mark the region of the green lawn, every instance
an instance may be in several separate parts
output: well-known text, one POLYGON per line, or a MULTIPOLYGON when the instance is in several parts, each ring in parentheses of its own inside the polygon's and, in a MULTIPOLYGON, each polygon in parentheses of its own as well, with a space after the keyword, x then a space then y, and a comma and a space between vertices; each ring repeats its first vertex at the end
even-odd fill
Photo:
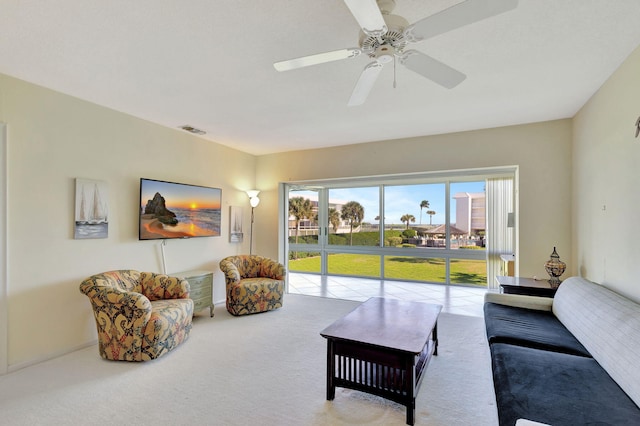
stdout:
MULTIPOLYGON (((385 256, 385 278, 393 279, 445 283, 445 260, 437 258, 427 259, 398 256, 385 256)), ((330 274, 363 276, 364 277, 380 278, 379 256, 373 255, 339 254, 329 254, 328 259, 328 270, 330 274)), ((469 284, 486 287, 486 262, 482 260, 451 260, 451 282, 458 284, 469 284)), ((289 261, 289 270, 297 272, 320 272, 320 256, 289 261)))

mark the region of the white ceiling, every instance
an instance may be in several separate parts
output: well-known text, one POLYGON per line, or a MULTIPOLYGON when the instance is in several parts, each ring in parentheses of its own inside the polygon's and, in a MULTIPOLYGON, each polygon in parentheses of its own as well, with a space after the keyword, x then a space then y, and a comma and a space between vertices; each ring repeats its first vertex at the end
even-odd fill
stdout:
MULTIPOLYGON (((359 27, 342 0, 66 0, 61 2, 26 0, 0 0, 0 72, 172 128, 188 124, 208 132, 202 137, 256 155, 286 151, 445 133, 572 117, 640 43, 640 0, 520 0, 518 9, 410 46, 464 72, 468 79, 452 90, 445 89, 399 65, 396 72, 397 88, 393 89, 393 65, 387 63, 364 106, 346 107, 360 72, 371 60, 364 56, 281 73, 274 70, 272 62, 358 45, 359 27)), ((396 0, 395 14, 405 17, 411 23, 454 5, 461 0, 396 0)))

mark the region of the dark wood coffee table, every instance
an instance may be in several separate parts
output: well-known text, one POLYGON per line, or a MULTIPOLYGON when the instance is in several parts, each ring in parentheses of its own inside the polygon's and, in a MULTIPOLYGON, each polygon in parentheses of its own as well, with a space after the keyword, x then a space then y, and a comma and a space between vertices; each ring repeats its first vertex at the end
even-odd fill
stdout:
POLYGON ((427 365, 432 355, 437 355, 437 320, 443 306, 438 305, 383 298, 371 298, 342 318, 323 330, 320 334, 327 339, 327 400, 334 400, 336 387, 348 388, 374 394, 407 406, 406 423, 413 426, 415 420, 415 399, 427 365))

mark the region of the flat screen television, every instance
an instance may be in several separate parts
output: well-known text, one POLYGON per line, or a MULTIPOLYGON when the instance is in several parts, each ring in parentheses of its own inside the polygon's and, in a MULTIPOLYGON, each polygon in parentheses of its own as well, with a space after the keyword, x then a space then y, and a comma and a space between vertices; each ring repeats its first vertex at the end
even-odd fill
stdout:
POLYGON ((221 220, 221 189, 194 185, 141 178, 140 183, 139 228, 139 240, 146 240, 220 236, 221 220))

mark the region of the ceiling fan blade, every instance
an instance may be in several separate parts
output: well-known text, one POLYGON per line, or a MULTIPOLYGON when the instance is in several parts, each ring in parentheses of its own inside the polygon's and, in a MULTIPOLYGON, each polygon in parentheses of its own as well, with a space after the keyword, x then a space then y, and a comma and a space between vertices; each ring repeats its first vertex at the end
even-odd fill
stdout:
POLYGON ((320 64, 338 60, 356 57, 362 53, 361 48, 348 48, 329 52, 321 53, 303 57, 277 62, 273 64, 275 69, 281 72, 308 66, 320 64))
POLYGON ((425 77, 446 88, 450 89, 456 86, 466 79, 466 75, 443 63, 421 52, 414 50, 408 50, 400 58, 401 63, 411 70, 425 77))
POLYGON ((387 32, 387 27, 376 0, 343 0, 360 26, 365 34, 372 36, 381 35, 387 32))
POLYGON ((426 18, 422 19, 411 25, 405 31, 405 37, 408 37, 410 41, 420 41, 481 20, 515 9, 518 5, 518 0, 467 0, 426 18))
POLYGON ((384 65, 376 61, 367 65, 361 74, 352 93, 347 106, 355 106, 362 105, 365 101, 384 65))

